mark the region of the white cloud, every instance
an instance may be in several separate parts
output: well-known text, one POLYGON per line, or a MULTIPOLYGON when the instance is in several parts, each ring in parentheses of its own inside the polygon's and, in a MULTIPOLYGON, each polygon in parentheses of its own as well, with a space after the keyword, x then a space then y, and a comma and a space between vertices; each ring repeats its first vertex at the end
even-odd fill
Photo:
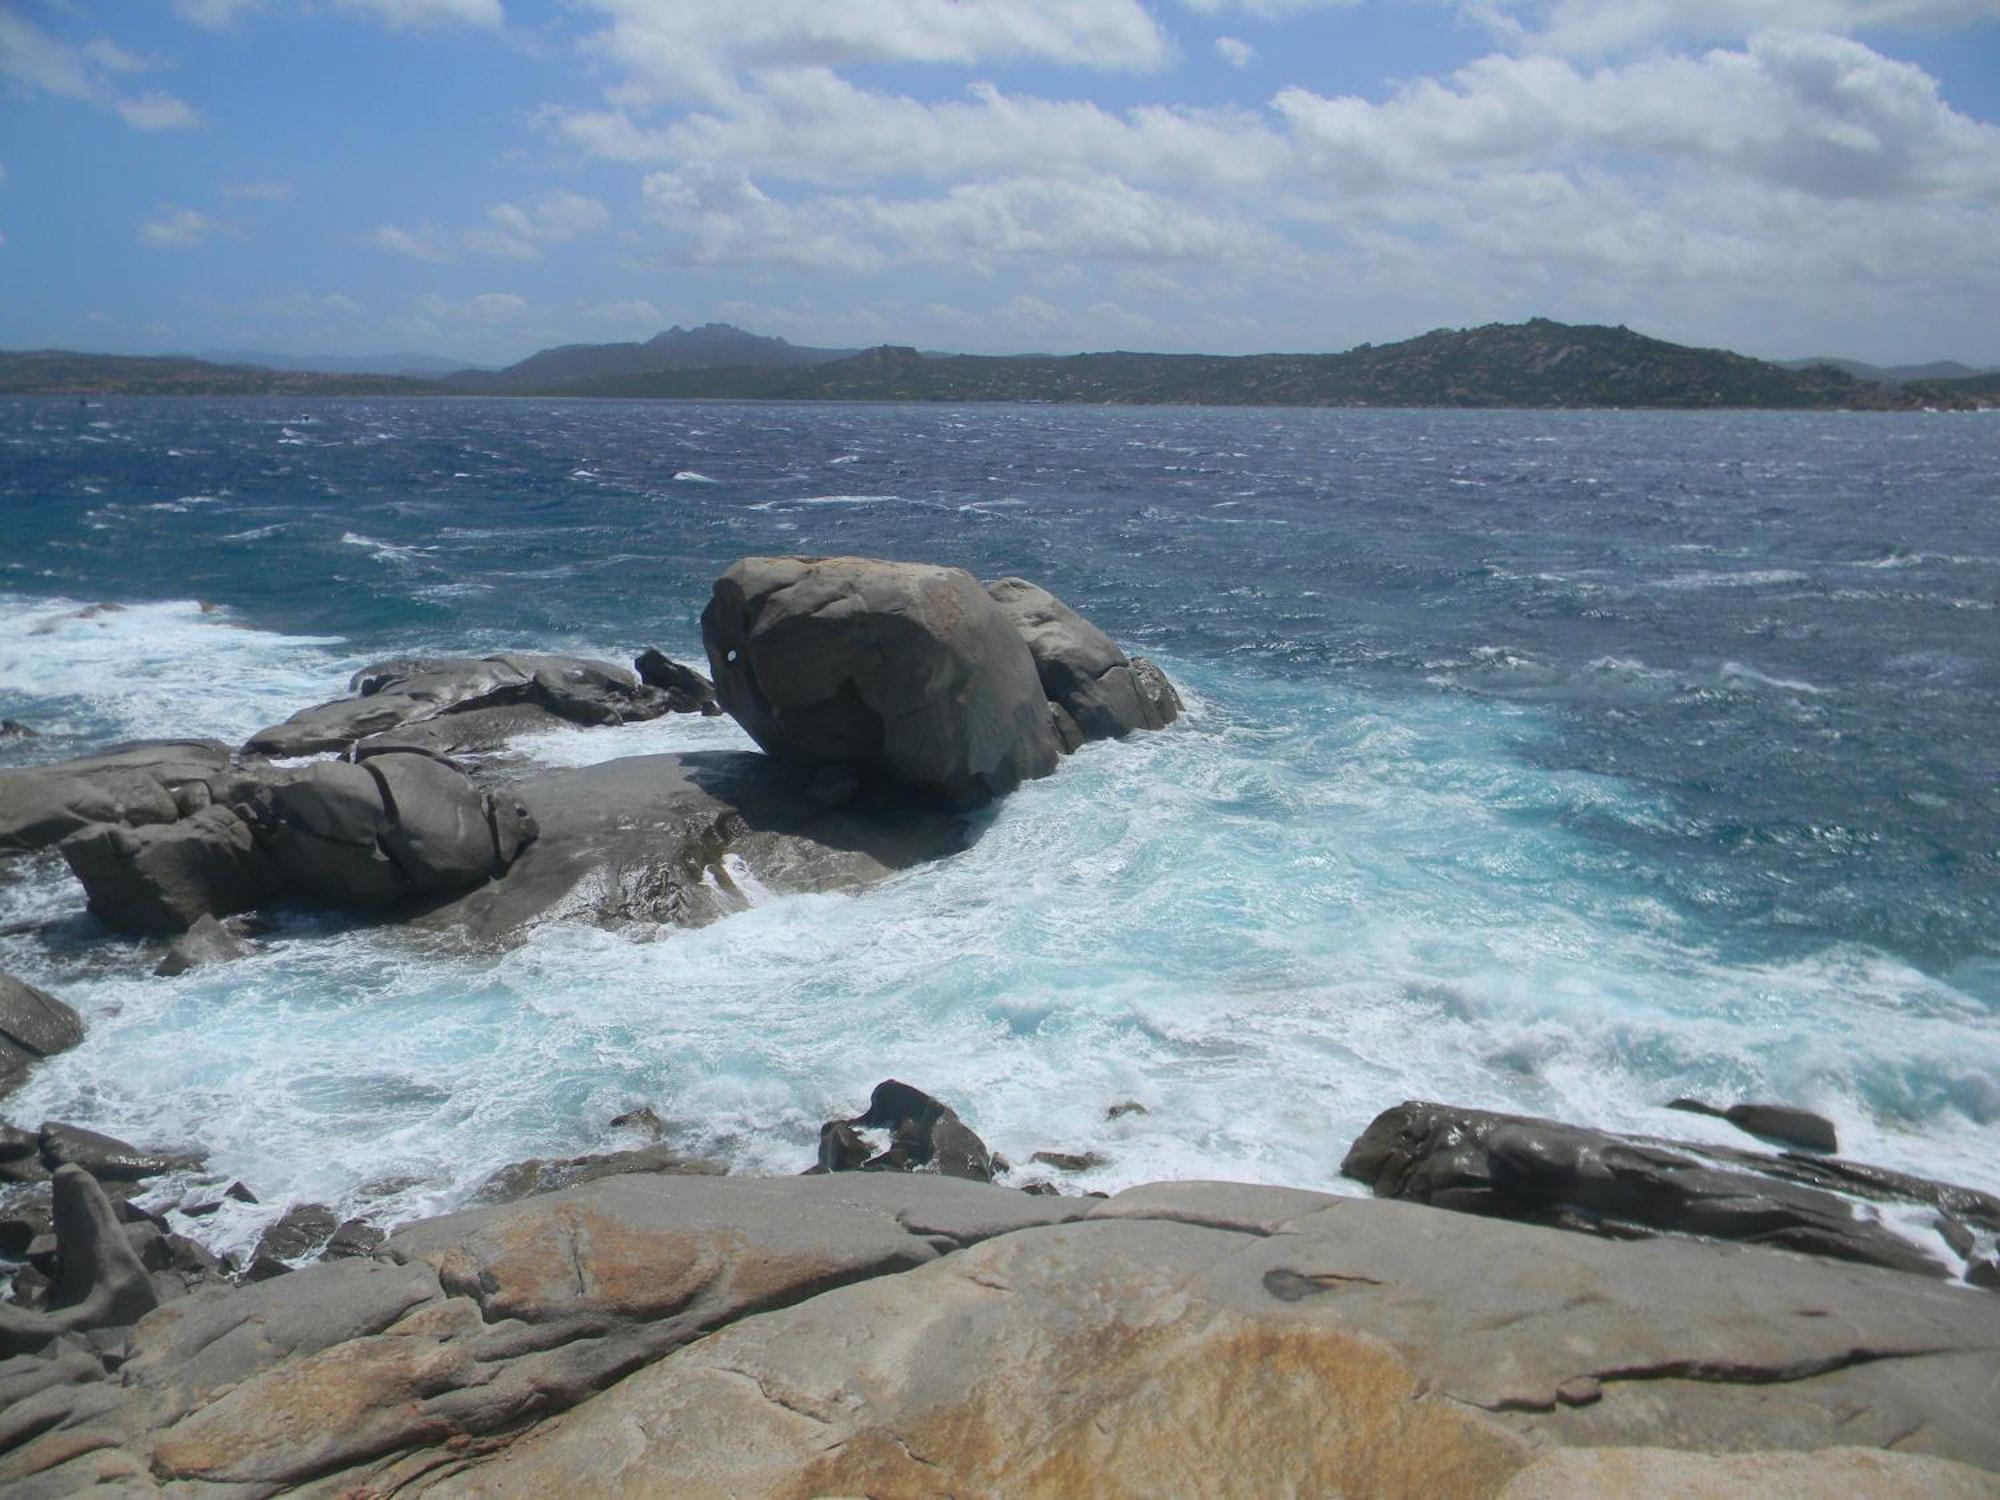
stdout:
POLYGON ((1244 68, 1256 57, 1256 50, 1251 44, 1231 36, 1218 36, 1214 42, 1215 50, 1224 61, 1237 68, 1244 68))
POLYGON ((53 37, 14 12, 0 8, 0 76, 28 90, 113 108, 134 128, 149 131, 198 127, 202 123, 195 109, 168 93, 153 91, 134 97, 121 96, 117 79, 151 69, 153 61, 128 52, 106 37, 77 46, 53 37))
POLYGON ((197 210, 163 203, 153 219, 142 224, 138 233, 140 243, 153 249, 190 249, 198 247, 217 235, 231 232, 228 226, 197 210))
POLYGON ((266 180, 225 184, 220 191, 227 198, 264 202, 287 202, 293 195, 293 186, 288 182, 266 180))
POLYGON ((649 334, 663 328, 667 321, 650 300, 634 299, 584 307, 581 311, 583 317, 591 323, 618 330, 649 334))
POLYGON ((1182 0, 1188 8, 1202 14, 1214 15, 1235 11, 1266 20, 1279 20, 1316 9, 1347 8, 1357 4, 1360 0, 1182 0))
POLYGON ((394 29, 416 30, 459 25, 487 28, 501 27, 505 18, 500 0, 339 0, 343 8, 372 16, 394 29))
POLYGON ((199 128, 203 123, 198 113, 183 101, 164 92, 154 91, 139 96, 118 100, 114 107, 129 125, 144 132, 199 128))
POLYGON ((1140 0, 864 0, 755 0, 755 4, 718 4, 711 0, 587 0, 611 23, 590 42, 593 50, 627 74, 618 96, 621 103, 693 98, 724 99, 736 92, 742 73, 779 68, 877 63, 973 65, 988 61, 1031 60, 1094 68, 1147 69, 1158 67, 1171 56, 1171 46, 1140 0))
POLYGON ((501 203, 488 208, 488 223, 449 231, 425 222, 413 230, 391 225, 378 227, 369 238, 374 247, 441 264, 468 253, 524 261, 539 260, 546 245, 561 244, 604 228, 610 223, 610 213, 599 200, 559 188, 521 203, 501 203))
POLYGON ((1574 54, 1604 54, 1660 40, 1739 41, 1763 30, 1778 29, 1846 34, 1874 27, 1942 28, 2000 19, 2000 0, 1538 0, 1499 0, 1467 7, 1512 41, 1542 49, 1574 54))

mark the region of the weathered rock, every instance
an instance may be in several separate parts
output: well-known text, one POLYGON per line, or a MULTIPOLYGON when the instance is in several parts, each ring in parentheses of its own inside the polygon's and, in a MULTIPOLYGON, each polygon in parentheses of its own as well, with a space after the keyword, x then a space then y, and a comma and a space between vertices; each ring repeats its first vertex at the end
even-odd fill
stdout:
POLYGON ((1072 1153, 1057 1151, 1039 1150, 1031 1154, 1031 1161, 1065 1172, 1076 1173, 1090 1170, 1105 1164, 1105 1157, 1095 1152, 1072 1153))
POLYGON ((133 1323, 159 1303, 157 1294, 98 1183, 78 1166, 62 1166, 53 1177, 53 1220, 59 1255, 45 1311, 34 1312, 0 1303, 0 1357, 33 1351, 66 1333, 133 1323))
POLYGON ((955 808, 980 805, 1054 769, 1059 752, 1031 655, 1001 610, 964 570, 855 558, 750 558, 737 562, 718 580, 701 621, 718 700, 768 753, 782 758, 852 766, 890 778, 955 808))
POLYGON ((543 919, 702 924, 751 904, 738 875, 778 893, 849 889, 965 848, 967 834, 959 817, 897 799, 858 797, 838 808, 821 807, 810 794, 812 771, 745 751, 633 757, 526 777, 501 790, 530 814, 539 835, 503 877, 419 917, 420 924, 485 940, 511 939, 543 919))
POLYGON ((1106 634, 1046 590, 1024 580, 1009 577, 987 585, 987 591, 1029 647, 1045 696, 1058 710, 1058 733, 1069 739, 1067 726, 1074 726, 1076 743, 1122 737, 1138 729, 1162 729, 1179 715, 1179 697, 1158 669, 1147 662, 1143 673, 1106 634))
POLYGON ((175 821, 183 814, 175 791, 227 771, 230 761, 229 749, 218 742, 199 740, 141 741, 68 761, 0 773, 0 853, 50 848, 90 824, 108 824, 135 827, 175 821))
POLYGON ((945 1104, 913 1086, 891 1079, 876 1085, 866 1112, 852 1119, 822 1126, 819 1166, 828 1171, 928 1171, 976 1181, 991 1181, 995 1171, 994 1161, 983 1141, 945 1104), (857 1132, 869 1130, 888 1130, 891 1142, 885 1150, 858 1163, 852 1158, 865 1143, 857 1132))
POLYGON ((670 658, 656 648, 648 647, 634 662, 635 669, 643 682, 667 692, 672 710, 676 712, 697 712, 707 716, 719 716, 723 710, 717 701, 714 687, 709 679, 693 669, 670 658))
MULTIPOLYGON (((554 1494, 615 1494, 636 1500, 843 1495, 1333 1495, 1525 1500, 1610 1451, 1669 1448, 1661 1471, 1701 1478, 1704 1451, 1898 1447, 1871 1470, 1903 1483, 1861 1495, 1992 1494, 2000 1450, 1986 1385, 2000 1369, 2000 1304, 1912 1278, 1760 1250, 1674 1241, 1622 1244, 1386 1203, 1229 1184, 1184 1183, 1124 1193, 1067 1223, 1020 1229, 896 1276, 874 1278, 733 1324, 638 1371, 568 1416, 433 1481, 430 1494, 500 1500, 554 1494)), ((1812 1482, 1870 1472, 1866 1463, 1802 1451, 1764 1459, 1762 1476, 1791 1475, 1797 1494, 1837 1493, 1812 1482)), ((1758 1469, 1733 1458, 1714 1469, 1758 1478, 1758 1469)))
POLYGON ((1457 1210, 1610 1234, 1668 1232, 1759 1243, 1934 1276, 1946 1276, 1946 1268, 1910 1241, 1857 1212, 1852 1202, 1828 1191, 1740 1169, 1749 1158, 1737 1153, 1725 1169, 1688 1154, 1692 1150, 1544 1120, 1408 1101, 1378 1116, 1351 1148, 1340 1170, 1371 1185, 1376 1194, 1457 1210))
POLYGON ((505 653, 483 658, 424 658, 384 662, 360 669, 349 683, 353 697, 311 707, 253 736, 244 747, 249 754, 288 757, 349 748, 359 741, 458 714, 503 707, 533 706, 572 723, 613 724, 655 717, 669 710, 666 696, 615 665, 586 659, 534 653, 505 653))
POLYGON ((563 1159, 532 1159, 510 1165, 493 1174, 473 1193, 474 1201, 485 1204, 502 1204, 618 1175, 663 1173, 672 1175, 717 1176, 726 1173, 725 1165, 715 1160, 687 1156, 662 1145, 633 1150, 587 1155, 563 1159))
POLYGON ((339 1225, 321 1250, 319 1259, 325 1261, 372 1256, 387 1238, 386 1232, 361 1219, 348 1219, 339 1225))
POLYGON ((60 850, 86 892, 91 911, 108 925, 125 932, 166 936, 186 931, 204 915, 225 916, 251 909, 283 891, 285 882, 277 866, 258 845, 248 824, 227 806, 204 806, 179 822, 139 828, 95 825, 65 839, 60 850))
POLYGON ((44 991, 0 971, 0 1096, 17 1086, 36 1062, 71 1048, 83 1040, 82 1020, 70 1006, 44 991))
POLYGON ((100 1182, 134 1182, 168 1173, 195 1170, 204 1160, 199 1153, 144 1149, 82 1127, 56 1122, 43 1123, 37 1140, 42 1160, 53 1173, 68 1165, 79 1168, 100 1182))
POLYGON ((249 945, 229 931, 211 914, 205 914, 196 920, 189 930, 173 941, 153 971, 156 976, 176 977, 198 968, 224 964, 249 956, 252 951, 249 945))

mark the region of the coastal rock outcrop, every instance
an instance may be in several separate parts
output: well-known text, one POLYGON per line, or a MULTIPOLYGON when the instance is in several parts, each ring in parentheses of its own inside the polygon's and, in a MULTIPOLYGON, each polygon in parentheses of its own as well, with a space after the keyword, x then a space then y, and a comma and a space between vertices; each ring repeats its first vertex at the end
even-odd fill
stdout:
POLYGON ((205 740, 161 740, 132 743, 59 763, 0 772, 0 855, 51 848, 88 825, 107 825, 133 828, 174 822, 206 799, 206 781, 228 770, 231 752, 220 742, 205 740))
POLYGON ((992 1181, 996 1166, 987 1145, 959 1117, 949 1105, 912 1086, 891 1078, 875 1086, 865 1113, 847 1120, 829 1121, 822 1126, 816 1172, 866 1171, 925 1171, 977 1181, 992 1181), (875 1153, 861 1133, 867 1131, 887 1131, 887 1148, 875 1153))
POLYGON ((84 1037, 82 1022, 73 1008, 39 988, 0 971, 0 1096, 12 1092, 35 1063, 77 1045, 84 1037))
POLYGON ((1181 709, 1180 698, 1162 672, 1145 658, 1131 659, 1102 631, 1048 591, 1026 580, 1010 577, 988 584, 986 589, 1028 646, 1053 716, 1057 736, 1066 753, 1094 740, 1122 737, 1140 729, 1158 730, 1174 721, 1181 709))
POLYGON ((702 632, 719 701, 767 752, 779 758, 849 767, 886 777, 952 808, 978 806, 1054 769, 1060 752, 1033 659, 1009 620, 969 573, 957 568, 856 558, 757 557, 739 560, 718 580, 702 618, 702 632))
POLYGON ((673 660, 657 649, 649 647, 635 659, 634 668, 642 682, 668 693, 670 708, 676 712, 697 712, 710 717, 719 716, 723 713, 710 680, 692 668, 673 660))
POLYGON ((1926 1205, 1988 1230, 2000 1230, 2000 1198, 1823 1157, 1767 1157, 1741 1151, 1625 1136, 1553 1121, 1412 1101, 1384 1111, 1354 1143, 1341 1166, 1343 1174, 1370 1184, 1375 1194, 1460 1211, 1621 1237, 1669 1233, 1774 1246, 1941 1278, 1953 1274, 1943 1259, 1890 1228, 1865 1207, 1866 1202, 1926 1205))
POLYGON ((657 718, 676 707, 669 693, 640 681, 632 672, 601 660, 512 651, 481 658, 417 658, 388 661, 361 668, 350 680, 351 697, 310 707, 250 737, 243 749, 254 756, 291 757, 347 749, 380 736, 396 747, 446 751, 465 738, 487 744, 507 734, 564 723, 605 725, 657 718), (444 725, 435 733, 421 732, 443 718, 483 714, 467 725, 444 725))

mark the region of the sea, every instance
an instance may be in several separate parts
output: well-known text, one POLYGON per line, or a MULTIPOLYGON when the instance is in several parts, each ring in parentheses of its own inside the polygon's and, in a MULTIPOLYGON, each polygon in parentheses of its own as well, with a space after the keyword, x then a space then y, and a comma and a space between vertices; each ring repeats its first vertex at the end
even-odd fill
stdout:
MULTIPOLYGON (((1017 1164, 1043 1149, 1100 1156, 1067 1187, 1106 1191, 1161 1178, 1243 1179, 1342 1192, 1341 1155, 1377 1111, 1414 1097, 1743 1145, 1727 1125, 1663 1109, 1676 1096, 1791 1101, 1832 1117, 1849 1156, 2000 1191, 2000 419, 1974 414, 1608 413, 352 400, 0 401, 0 713, 40 732, 0 743, 0 765, 29 765, 144 736, 244 736, 344 689, 356 667, 389 656, 531 648, 627 660, 648 645, 700 663, 698 616, 715 575, 744 554, 848 554, 933 561, 1039 581, 1174 678, 1188 711, 1170 731, 1093 745, 976 819, 967 852, 854 893, 772 897, 701 930, 548 926, 511 952, 465 953, 400 930, 286 912, 256 957, 169 981, 149 973, 158 950, 104 933, 58 860, 0 866, 0 967, 59 992, 85 1015, 89 1036, 0 1106, 17 1123, 64 1118, 143 1143, 194 1143, 260 1198, 206 1221, 211 1242, 242 1247, 286 1204, 311 1200, 391 1222, 454 1208, 502 1164, 637 1145, 611 1118, 650 1105, 675 1146, 760 1174, 810 1166, 821 1121, 858 1112, 888 1076, 931 1090, 1017 1164)), ((535 736, 514 753, 546 766, 751 743, 729 719, 673 718, 535 736)))

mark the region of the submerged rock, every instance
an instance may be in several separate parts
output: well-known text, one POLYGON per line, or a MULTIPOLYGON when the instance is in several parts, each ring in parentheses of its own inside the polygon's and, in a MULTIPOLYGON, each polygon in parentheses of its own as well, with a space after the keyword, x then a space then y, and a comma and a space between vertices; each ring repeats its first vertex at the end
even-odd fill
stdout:
POLYGON ((189 930, 173 941, 153 971, 156 976, 176 977, 198 968, 233 962, 251 954, 252 948, 209 913, 196 920, 189 930))
POLYGON ((1408 1101, 1381 1114, 1355 1142, 1340 1167, 1344 1174, 1370 1184, 1376 1194, 1472 1213, 1626 1237, 1661 1232, 1752 1242, 1937 1277, 1949 1275, 1946 1267, 1911 1241, 1856 1213, 1849 1200, 1832 1191, 1754 1169, 1760 1159, 1736 1152, 1720 1167, 1693 1154, 1706 1148, 1643 1140, 1546 1120, 1408 1101))
POLYGON ((258 732, 244 746, 248 754, 285 757, 348 749, 359 742, 450 716, 500 708, 532 709, 551 718, 524 720, 519 727, 555 722, 605 725, 653 718, 670 711, 667 695, 613 664, 582 658, 513 651, 482 658, 426 658, 395 660, 362 668, 349 682, 355 696, 301 710, 283 723, 258 732))
POLYGON ((66 1050, 82 1041, 84 1032, 80 1017, 69 1005, 40 989, 0 971, 0 1095, 7 1094, 20 1084, 35 1063, 66 1050))
POLYGON ((1009 620, 971 575, 960 569, 866 559, 761 557, 739 560, 718 580, 702 618, 702 631, 720 703, 769 754, 794 761, 850 766, 888 778, 953 808, 979 806, 1053 770, 1060 754, 1032 657, 1009 620))
POLYGON ((1028 646, 1043 690, 1054 711, 1056 730, 1066 752, 1094 740, 1123 737, 1137 730, 1158 730, 1175 720, 1181 708, 1178 696, 1159 669, 1143 659, 1134 662, 1102 631, 1042 587, 1011 576, 986 585, 988 592, 1028 646))

